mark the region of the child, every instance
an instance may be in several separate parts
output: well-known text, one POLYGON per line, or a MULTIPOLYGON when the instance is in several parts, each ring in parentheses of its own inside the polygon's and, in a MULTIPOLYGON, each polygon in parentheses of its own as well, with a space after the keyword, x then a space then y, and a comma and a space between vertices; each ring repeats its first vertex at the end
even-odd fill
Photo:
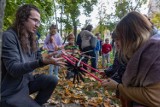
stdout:
POLYGON ((67 38, 68 44, 66 44, 64 48, 66 51, 67 52, 71 53, 69 54, 74 54, 75 52, 78 48, 75 44, 75 37, 73 33, 70 33, 67 38))
POLYGON ((97 43, 95 48, 94 49, 96 56, 96 61, 95 59, 96 64, 96 68, 95 66, 96 70, 98 67, 98 62, 99 56, 99 52, 101 48, 100 41, 98 38, 100 34, 101 33, 97 33, 95 34, 97 38, 97 43))
POLYGON ((107 61, 107 66, 110 62, 110 52, 112 49, 111 45, 109 43, 109 38, 107 38, 106 37, 105 42, 102 46, 102 67, 105 68, 105 64, 104 66, 105 62, 106 59, 107 61))
MULTIPOLYGON (((66 51, 68 53, 74 56, 75 56, 78 51, 78 48, 75 44, 75 37, 73 33, 70 33, 67 38, 68 43, 64 48, 66 51)), ((69 79, 73 77, 74 76, 74 72, 73 74, 70 70, 72 66, 72 64, 71 66, 68 62, 67 65, 68 63, 68 69, 66 70, 68 70, 67 74, 66 79, 69 79)))
MULTIPOLYGON (((58 32, 57 31, 57 26, 52 24, 50 27, 50 31, 48 35, 46 37, 44 41, 44 48, 46 48, 49 52, 50 53, 54 51, 57 51, 63 49, 62 40, 62 39, 58 32)), ((49 70, 49 74, 52 75, 53 75, 53 71, 54 71, 54 75, 59 79, 58 75, 59 67, 60 66, 55 66, 51 64, 50 65, 49 70)))

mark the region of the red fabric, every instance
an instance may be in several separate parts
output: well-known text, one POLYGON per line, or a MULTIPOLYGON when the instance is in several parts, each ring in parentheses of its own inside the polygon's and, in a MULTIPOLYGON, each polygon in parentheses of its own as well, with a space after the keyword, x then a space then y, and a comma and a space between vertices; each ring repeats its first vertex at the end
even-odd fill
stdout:
POLYGON ((112 50, 112 46, 110 44, 106 44, 106 43, 102 45, 102 54, 106 54, 112 50))

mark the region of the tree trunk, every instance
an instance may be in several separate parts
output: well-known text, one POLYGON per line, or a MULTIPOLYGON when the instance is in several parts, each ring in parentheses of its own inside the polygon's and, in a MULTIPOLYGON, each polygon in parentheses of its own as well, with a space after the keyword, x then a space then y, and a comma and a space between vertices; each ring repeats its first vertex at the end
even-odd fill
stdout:
MULTIPOLYGON (((0 0, 0 59, 1 57, 1 53, 2 47, 1 49, 2 45, 2 31, 3 21, 4 13, 6 2, 6 0, 0 0)), ((1 70, 1 60, 0 63, 0 84, 1 82, 1 73, 2 75, 1 70)), ((0 93, 1 91, 1 85, 0 87, 0 93)), ((0 102, 1 100, 1 95, 0 97, 0 102)))
POLYGON ((74 25, 74 33, 76 39, 77 37, 77 25, 74 25))
POLYGON ((75 36, 75 41, 77 38, 77 23, 74 18, 73 20, 72 18, 73 24, 73 32, 75 36))

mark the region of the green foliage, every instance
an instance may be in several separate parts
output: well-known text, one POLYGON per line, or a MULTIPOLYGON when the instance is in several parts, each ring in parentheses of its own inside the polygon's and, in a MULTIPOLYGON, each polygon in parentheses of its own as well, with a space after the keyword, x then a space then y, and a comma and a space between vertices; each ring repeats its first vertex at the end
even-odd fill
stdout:
MULTIPOLYGON (((83 8, 84 10, 84 14, 89 15, 93 10, 93 4, 94 6, 97 2, 97 0, 89 0, 91 1, 85 0, 35 0, 7 0, 6 2, 6 6, 4 19, 4 23, 3 30, 5 30, 12 25, 13 22, 15 18, 15 13, 18 8, 19 7, 24 4, 31 4, 36 5, 39 9, 41 13, 41 19, 42 23, 38 31, 39 31, 40 34, 44 36, 45 35, 46 35, 48 27, 53 21, 53 16, 55 16, 55 20, 57 20, 57 16, 55 10, 56 12, 57 7, 55 3, 58 3, 58 8, 64 13, 60 13, 63 14, 63 18, 59 18, 59 23, 63 23, 65 27, 64 31, 67 32, 71 32, 74 27, 74 34, 76 34, 76 29, 77 27, 80 23, 78 18, 81 14, 80 8, 83 8)), ((57 21, 56 22, 57 24, 57 21)))
POLYGON ((107 7, 103 4, 105 3, 99 3, 100 8, 99 6, 98 9, 98 17, 96 17, 100 20, 99 21, 98 31, 102 36, 107 29, 106 25, 104 24, 106 23, 105 19, 106 19, 108 14, 106 13, 107 9, 107 7))
POLYGON ((116 12, 115 10, 115 15, 120 19, 126 14, 129 12, 134 11, 139 11, 139 10, 143 3, 144 4, 148 1, 146 0, 118 0, 118 2, 115 2, 116 12))
POLYGON ((107 20, 108 20, 106 24, 108 28, 108 29, 112 31, 115 27, 118 21, 125 15, 129 12, 134 11, 139 11, 139 10, 143 4, 144 4, 148 1, 146 0, 118 0, 118 1, 113 4, 115 4, 115 8, 116 8, 114 13, 113 13, 109 15, 108 14, 107 20))
POLYGON ((84 0, 83 4, 82 2, 82 6, 84 9, 84 13, 86 16, 90 16, 89 15, 93 10, 93 5, 96 5, 97 4, 97 0, 84 0))
MULTIPOLYGON (((15 18, 15 15, 16 11, 21 5, 26 4, 31 4, 36 5, 39 9, 41 13, 40 12, 41 16, 42 24, 47 22, 51 15, 52 17, 53 13, 53 4, 52 0, 35 0, 37 1, 33 0, 7 0, 6 3, 5 14, 4 19, 4 23, 3 30, 5 30, 12 25, 13 22, 15 18)), ((39 30, 40 34, 44 35, 44 31, 46 28, 46 26, 41 26, 39 30)))
POLYGON ((14 1, 10 0, 6 0, 6 5, 4 19, 4 23, 3 28, 4 30, 8 28, 10 25, 11 27, 12 21, 13 23, 15 13, 17 8, 18 8, 18 3, 14 1))
POLYGON ((128 8, 129 6, 129 2, 125 0, 122 1, 124 2, 117 1, 119 2, 115 2, 116 11, 115 12, 115 16, 116 16, 120 19, 127 13, 129 12, 128 8))
POLYGON ((160 13, 155 13, 157 14, 154 14, 152 19, 151 20, 154 24, 156 27, 160 29, 160 13))
POLYGON ((93 10, 93 4, 94 6, 97 2, 97 0, 89 0, 91 1, 85 0, 56 0, 57 3, 60 4, 64 7, 64 11, 63 16, 65 16, 61 21, 60 19, 60 23, 64 23, 65 25, 65 29, 63 30, 67 31, 71 31, 70 27, 71 29, 71 25, 74 32, 74 35, 78 35, 75 33, 77 33, 77 29, 76 29, 77 27, 80 23, 78 18, 81 14, 80 8, 82 9, 83 7, 84 13, 85 15, 89 15, 93 10))
POLYGON ((66 30, 71 31, 72 30, 72 26, 75 25, 77 25, 79 22, 78 17, 80 14, 79 7, 78 6, 79 2, 74 1, 70 0, 66 0, 64 3, 64 13, 67 17, 64 22, 64 23, 66 27, 65 26, 66 29, 64 30, 68 31, 66 30))

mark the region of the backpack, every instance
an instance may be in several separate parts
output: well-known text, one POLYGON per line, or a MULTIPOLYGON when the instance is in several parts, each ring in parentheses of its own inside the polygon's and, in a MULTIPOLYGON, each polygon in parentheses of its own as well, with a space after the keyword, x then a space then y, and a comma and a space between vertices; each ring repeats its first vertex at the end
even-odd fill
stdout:
POLYGON ((94 37, 92 33, 86 30, 85 30, 80 33, 82 42, 81 41, 81 45, 82 49, 86 47, 91 46, 93 48, 95 48, 97 43, 97 38, 95 36, 94 37))
POLYGON ((90 45, 92 48, 96 48, 97 42, 97 38, 94 36, 92 36, 90 40, 90 45))

